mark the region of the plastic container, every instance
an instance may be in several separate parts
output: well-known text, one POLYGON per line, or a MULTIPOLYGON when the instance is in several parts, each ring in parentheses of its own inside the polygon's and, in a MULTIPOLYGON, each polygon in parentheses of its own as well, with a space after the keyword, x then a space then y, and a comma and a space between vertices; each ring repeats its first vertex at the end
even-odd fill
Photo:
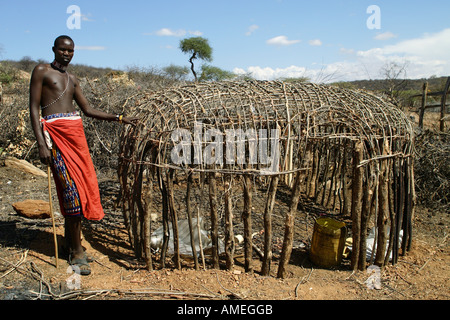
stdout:
POLYGON ((319 218, 315 222, 310 253, 310 258, 313 263, 318 266, 327 268, 340 265, 341 264, 347 232, 346 224, 331 218, 319 218))

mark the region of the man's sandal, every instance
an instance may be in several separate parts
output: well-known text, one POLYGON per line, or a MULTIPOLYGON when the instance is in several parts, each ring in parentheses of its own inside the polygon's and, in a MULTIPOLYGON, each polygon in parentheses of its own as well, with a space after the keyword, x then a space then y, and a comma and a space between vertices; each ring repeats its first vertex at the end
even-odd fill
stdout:
MULTIPOLYGON (((70 249, 69 249, 64 245, 63 244, 60 248, 60 250, 62 254, 62 256, 67 258, 70 259, 70 249)), ((84 251, 84 255, 87 262, 90 263, 95 261, 95 258, 87 253, 88 252, 84 251)))
POLYGON ((85 252, 84 251, 84 256, 87 262, 90 263, 95 261, 95 258, 94 257, 90 255, 85 252))
MULTIPOLYGON (((91 272, 90 266, 86 258, 87 257, 71 259, 73 258, 72 257, 70 254, 69 259, 69 264, 72 266, 74 266, 78 267, 79 270, 80 275, 89 275, 91 272)), ((76 272, 78 271, 78 270, 73 270, 76 272)))

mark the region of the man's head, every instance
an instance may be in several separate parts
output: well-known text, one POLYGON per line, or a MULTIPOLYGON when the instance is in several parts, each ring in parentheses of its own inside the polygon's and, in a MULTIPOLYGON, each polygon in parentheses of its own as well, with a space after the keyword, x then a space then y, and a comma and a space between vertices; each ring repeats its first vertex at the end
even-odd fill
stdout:
POLYGON ((69 36, 63 35, 58 37, 54 40, 54 45, 52 49, 55 55, 55 60, 59 63, 66 66, 70 63, 73 57, 74 53, 74 42, 69 36))

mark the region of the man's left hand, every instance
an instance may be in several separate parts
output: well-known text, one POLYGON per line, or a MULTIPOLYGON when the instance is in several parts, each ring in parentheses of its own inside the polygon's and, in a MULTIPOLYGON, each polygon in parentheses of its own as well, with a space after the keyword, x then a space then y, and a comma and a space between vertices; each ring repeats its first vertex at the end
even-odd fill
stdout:
POLYGON ((123 123, 126 124, 130 124, 134 126, 138 123, 139 119, 140 118, 134 117, 123 117, 122 120, 123 123))

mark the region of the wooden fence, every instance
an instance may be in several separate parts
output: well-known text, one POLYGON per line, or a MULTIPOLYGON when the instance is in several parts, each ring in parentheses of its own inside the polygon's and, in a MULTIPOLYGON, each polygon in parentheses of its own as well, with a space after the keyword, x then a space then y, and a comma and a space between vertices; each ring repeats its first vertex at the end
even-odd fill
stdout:
POLYGON ((419 111, 419 127, 423 129, 423 121, 426 108, 427 109, 440 107, 439 130, 443 132, 445 129, 445 121, 449 118, 446 114, 446 109, 450 104, 447 104, 446 101, 448 93, 450 86, 450 77, 448 77, 445 87, 443 91, 433 92, 428 93, 428 82, 425 82, 423 86, 423 91, 421 95, 416 95, 412 97, 417 97, 421 96, 422 98, 421 105, 419 111), (440 104, 427 105, 427 96, 441 96, 441 100, 440 104))

